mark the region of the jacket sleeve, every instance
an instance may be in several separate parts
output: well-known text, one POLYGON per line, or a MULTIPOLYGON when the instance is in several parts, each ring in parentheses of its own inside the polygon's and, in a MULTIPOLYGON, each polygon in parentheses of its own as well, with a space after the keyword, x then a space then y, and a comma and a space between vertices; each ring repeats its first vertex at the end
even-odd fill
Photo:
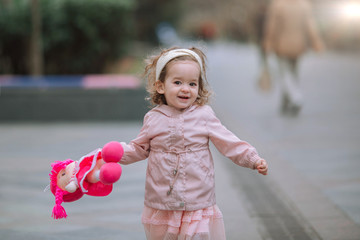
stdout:
POLYGON ((232 160, 236 164, 240 166, 255 169, 255 162, 261 159, 257 152, 255 148, 248 143, 241 140, 224 126, 216 116, 212 109, 209 106, 208 115, 207 126, 209 134, 209 138, 218 150, 225 156, 232 160))
POLYGON ((126 165, 139 161, 146 159, 149 155, 150 145, 150 140, 148 136, 148 130, 149 114, 146 114, 144 118, 144 122, 141 130, 137 137, 128 144, 124 142, 121 142, 122 145, 124 150, 124 154, 122 159, 121 159, 120 163, 126 165))

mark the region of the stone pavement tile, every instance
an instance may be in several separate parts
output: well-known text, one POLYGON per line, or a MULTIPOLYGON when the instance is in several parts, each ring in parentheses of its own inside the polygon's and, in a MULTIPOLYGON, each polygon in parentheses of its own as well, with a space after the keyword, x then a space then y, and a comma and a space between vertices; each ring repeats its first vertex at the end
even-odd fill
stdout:
POLYGON ((269 155, 264 155, 269 159, 271 159, 271 171, 269 175, 279 188, 279 192, 285 193, 287 198, 292 202, 294 209, 299 212, 306 221, 312 226, 322 239, 331 239, 335 240, 350 239, 359 239, 360 235, 360 227, 355 223, 328 198, 312 183, 288 162, 284 160, 279 156, 273 155, 266 151, 264 146, 263 150, 269 155), (346 229, 346 231, 339 231, 339 228, 346 229))
MULTIPOLYGON (((143 207, 146 161, 124 166, 122 176, 119 182, 115 183, 113 191, 108 197, 97 197, 85 196, 77 201, 69 203, 62 203, 68 214, 68 219, 56 220, 50 218, 55 199, 51 192, 42 192, 49 183, 50 164, 56 160, 64 160, 68 158, 75 160, 110 141, 114 140, 127 142, 135 138, 141 127, 141 123, 68 123, 34 124, 28 124, 0 124, 0 152, 2 153, 0 175, 1 184, 0 189, 0 239, 13 240, 33 239, 42 240, 62 239, 75 240, 84 239, 89 240, 102 239, 109 240, 122 239, 141 240, 145 239, 144 231, 141 222, 141 214, 143 207)), ((238 191, 222 161, 231 161, 224 158, 213 148, 214 158, 216 166, 216 191, 218 204, 224 215, 226 233, 229 240, 238 240, 240 235, 244 239, 261 240, 258 226, 250 216, 245 208, 246 200, 238 191)))
POLYGON ((331 197, 335 203, 336 204, 343 207, 341 208, 347 211, 345 212, 354 218, 357 223, 359 223, 360 221, 360 211, 359 204, 354 200, 356 199, 360 200, 360 185, 356 182, 346 182, 346 183, 342 185, 340 184, 336 185, 329 189, 325 192, 326 195, 331 197))
MULTIPOLYGON (((231 174, 223 161, 232 161, 222 156, 212 145, 211 149, 214 160, 215 168, 216 192, 217 203, 223 214, 227 239, 230 240, 245 239, 258 240, 262 239, 260 232, 262 231, 261 227, 258 223, 254 223, 255 219, 250 217, 247 209, 246 198, 237 190, 238 186, 231 177, 231 174)), ((236 167, 240 167, 232 163, 236 167)))
POLYGON ((328 218, 312 219, 311 222, 313 226, 321 235, 322 239, 331 240, 359 240, 360 238, 360 231, 354 227, 354 223, 353 222, 348 220, 344 220, 344 217, 340 217, 338 218, 328 218))
MULTIPOLYGON (((322 192, 313 182, 309 181, 307 177, 289 161, 280 154, 275 146, 264 144, 263 139, 259 138, 255 139, 244 126, 236 124, 237 121, 231 117, 229 113, 217 108, 219 115, 225 116, 227 126, 234 131, 235 134, 241 134, 241 137, 255 146, 258 150, 261 149, 261 156, 269 161, 269 175, 266 177, 268 186, 273 189, 274 192, 278 194, 280 199, 296 214, 305 227, 314 230, 320 239, 331 239, 335 240, 350 239, 354 239, 354 236, 360 238, 360 227, 355 223, 328 198, 322 192), (343 225, 347 230, 339 234, 338 227, 343 225)), ((272 214, 272 209, 263 209, 261 212, 272 214)))
POLYGON ((85 196, 77 201, 70 203, 63 203, 68 215, 68 219, 56 220, 50 218, 55 199, 51 192, 42 192, 49 182, 50 164, 54 161, 69 158, 76 160, 82 156, 112 140, 119 140, 128 141, 136 136, 141 126, 140 123, 116 123, 96 124, 78 123, 74 124, 68 123, 56 123, 52 124, 0 124, 0 152, 2 153, 0 175, 1 184, 0 189, 0 239, 12 240, 21 239, 75 239, 128 239, 143 240, 145 237, 140 218, 143 205, 143 199, 145 172, 145 162, 123 167, 123 174, 119 182, 115 183, 113 192, 107 197, 95 197, 85 196))
MULTIPOLYGON (((255 46, 232 44, 216 43, 208 47, 209 71, 209 80, 216 94, 216 112, 222 114, 226 111, 227 116, 221 119, 241 125, 240 137, 244 136, 244 132, 257 137, 258 142, 274 151, 284 159, 294 166, 293 170, 301 174, 301 178, 308 179, 308 182, 345 212, 360 226, 359 212, 349 210, 356 206, 359 210, 359 202, 357 196, 360 189, 352 186, 359 185, 359 149, 360 135, 359 126, 360 108, 357 106, 360 98, 359 90, 360 86, 359 76, 360 70, 357 52, 336 52, 328 51, 320 55, 310 53, 305 55, 299 68, 300 83, 304 94, 304 107, 297 118, 279 115, 279 110, 281 91, 276 74, 272 75, 274 84, 271 92, 261 95, 256 88, 256 78, 260 70, 255 46), (339 191, 337 185, 340 185, 345 188, 339 191), (348 200, 340 201, 340 198, 348 200)), ((270 66, 275 74, 277 65, 272 65, 275 56, 270 56, 270 66)), ((289 177, 284 177, 281 181, 291 180, 291 173, 288 173, 289 177)), ((248 142, 253 143, 262 153, 262 148, 253 141, 248 142)), ((296 188, 287 190, 295 192, 296 188)), ((236 125, 229 129, 237 129, 236 125)), ((299 198, 302 194, 296 194, 299 198)))

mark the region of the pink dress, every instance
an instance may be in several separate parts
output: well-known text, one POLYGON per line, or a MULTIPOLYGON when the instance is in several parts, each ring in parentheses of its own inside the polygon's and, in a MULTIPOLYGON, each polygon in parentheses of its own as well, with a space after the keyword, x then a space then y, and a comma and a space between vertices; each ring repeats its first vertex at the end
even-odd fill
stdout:
POLYGON ((142 216, 142 222, 144 225, 146 236, 148 240, 215 240, 226 240, 224 225, 221 211, 215 204, 214 206, 194 211, 181 211, 161 210, 150 208, 145 205, 142 216))

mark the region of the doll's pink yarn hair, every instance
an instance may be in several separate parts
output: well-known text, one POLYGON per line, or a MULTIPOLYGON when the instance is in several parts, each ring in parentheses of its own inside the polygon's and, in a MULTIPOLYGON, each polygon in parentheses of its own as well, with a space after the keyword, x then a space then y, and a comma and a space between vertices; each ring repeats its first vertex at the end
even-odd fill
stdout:
POLYGON ((83 194, 80 189, 77 189, 74 193, 70 193, 66 191, 63 190, 57 186, 57 175, 61 170, 67 168, 65 167, 74 161, 70 159, 69 159, 65 161, 55 161, 55 162, 51 164, 52 169, 50 175, 49 173, 50 179, 50 188, 55 197, 55 205, 52 212, 52 217, 55 219, 66 218, 67 216, 65 209, 61 206, 62 202, 69 202, 77 200, 83 196, 83 194))

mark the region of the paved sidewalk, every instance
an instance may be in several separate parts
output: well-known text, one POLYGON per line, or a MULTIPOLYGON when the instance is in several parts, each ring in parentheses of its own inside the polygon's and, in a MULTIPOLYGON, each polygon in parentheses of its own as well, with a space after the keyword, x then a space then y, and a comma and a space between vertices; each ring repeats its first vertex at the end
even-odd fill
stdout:
MULTIPOLYGON (((74 160, 112 140, 129 141, 136 136, 141 127, 141 123, 132 123, 63 123, 41 124, 0 124, 0 145, 1 159, 0 178, 2 183, 0 187, 0 233, 1 239, 10 240, 34 239, 38 240, 63 239, 73 240, 85 239, 89 240, 108 239, 143 240, 145 238, 140 218, 143 205, 143 199, 146 161, 141 162, 123 167, 123 174, 119 182, 115 184, 114 190, 109 196, 101 198, 86 196, 74 203, 62 203, 68 214, 67 220, 53 220, 50 215, 54 204, 54 198, 51 192, 42 192, 48 183, 48 177, 51 162, 70 158, 74 160)), ((231 178, 225 166, 219 161, 219 157, 214 149, 215 155, 218 203, 224 215, 228 239, 238 239, 239 231, 244 239, 257 240, 261 238, 255 225, 247 213, 245 199, 233 186, 231 178)))
MULTIPOLYGON (((300 84, 304 94, 304 107, 298 117, 280 115, 280 90, 276 72, 277 65, 274 56, 270 60, 272 83, 272 91, 265 93, 258 90, 256 83, 260 72, 258 54, 254 46, 233 44, 215 43, 208 46, 207 51, 209 62, 209 80, 216 94, 214 109, 227 127, 240 137, 254 145, 260 153, 269 163, 269 175, 265 178, 252 178, 247 171, 232 174, 237 182, 237 187, 248 199, 250 215, 258 220, 263 239, 324 239, 329 240, 360 239, 360 180, 359 176, 360 110, 358 104, 360 100, 360 68, 359 53, 326 52, 322 54, 307 54, 301 60, 299 68, 300 84), (257 181, 256 191, 242 182, 257 181)), ((230 166, 230 170, 236 170, 230 166)))
MULTIPOLYGON (((209 79, 216 94, 214 109, 224 124, 238 136, 254 145, 270 165, 269 175, 264 177, 251 170, 237 167, 214 150, 218 205, 222 209, 228 239, 267 240, 289 239, 360 240, 359 173, 359 152, 360 132, 358 126, 360 118, 360 109, 357 105, 360 100, 359 84, 360 68, 357 56, 328 53, 322 57, 308 56, 301 67, 302 84, 306 95, 304 108, 298 118, 285 117, 278 114, 278 88, 267 95, 262 95, 255 89, 255 78, 257 73, 256 50, 247 46, 217 44, 208 47, 209 79)), ((33 239, 81 239, 130 239, 145 239, 140 219, 143 201, 146 161, 123 167, 123 176, 109 197, 99 198, 85 196, 76 202, 64 204, 69 216, 67 220, 54 221, 50 216, 54 201, 52 193, 42 191, 48 183, 48 177, 51 162, 71 158, 75 160, 111 140, 128 141, 136 136, 141 126, 141 122, 77 123, 0 124, 0 149, 2 166, 0 170, 0 239, 8 240, 33 239)))
POLYGON ((54 204, 54 197, 50 191, 44 193, 43 190, 49 183, 48 177, 51 161, 70 159, 77 160, 82 156, 112 140, 128 140, 135 136, 140 124, 133 123, 123 124, 119 123, 89 124, 83 123, 67 124, 0 124, 0 147, 2 167, 0 173, 2 183, 0 187, 0 231, 1 239, 17 240, 24 239, 97 239, 131 239, 140 240, 144 239, 143 229, 140 223, 140 217, 142 209, 145 167, 145 162, 123 167, 123 176, 119 182, 115 184, 114 190, 109 196, 101 198, 86 196, 74 203, 62 203, 68 214, 67 220, 53 220, 50 215, 54 204))

